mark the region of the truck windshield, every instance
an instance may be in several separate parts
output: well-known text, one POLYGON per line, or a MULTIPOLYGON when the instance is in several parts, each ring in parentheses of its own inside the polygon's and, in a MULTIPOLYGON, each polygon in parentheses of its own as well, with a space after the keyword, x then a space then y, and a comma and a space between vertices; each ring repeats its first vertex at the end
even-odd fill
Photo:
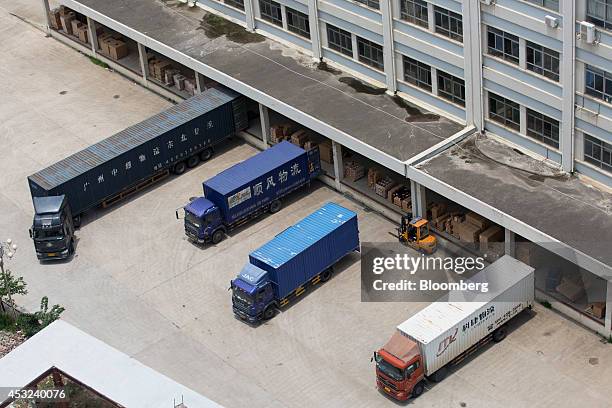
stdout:
POLYGON ((378 354, 376 354, 376 361, 378 369, 382 372, 395 380, 400 381, 404 379, 404 371, 394 366, 385 360, 378 354))
POLYGON ((200 228, 202 221, 195 215, 188 211, 185 211, 185 218, 186 222, 196 227, 196 228, 200 228))
POLYGON ((38 239, 39 240, 45 240, 60 239, 64 238, 63 230, 60 228, 54 228, 52 229, 38 229, 34 230, 34 238, 38 239))
POLYGON ((235 285, 231 285, 233 286, 233 293, 234 297, 243 302, 247 304, 253 304, 253 297, 245 291, 235 285))

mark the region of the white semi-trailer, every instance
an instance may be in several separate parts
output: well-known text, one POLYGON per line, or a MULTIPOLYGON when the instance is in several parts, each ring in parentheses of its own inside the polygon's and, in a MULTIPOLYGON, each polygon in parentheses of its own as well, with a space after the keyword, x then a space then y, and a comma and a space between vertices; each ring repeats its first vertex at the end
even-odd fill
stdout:
POLYGON ((498 342, 505 338, 507 331, 506 323, 526 308, 531 308, 534 300, 534 269, 527 265, 509 256, 503 256, 471 278, 471 282, 488 283, 488 292, 452 292, 430 305, 399 325, 390 340, 379 350, 375 352, 377 387, 385 393, 398 400, 406 400, 411 396, 415 397, 423 393, 425 377, 435 382, 440 381, 445 377, 449 366, 459 361, 469 352, 491 339, 498 342))

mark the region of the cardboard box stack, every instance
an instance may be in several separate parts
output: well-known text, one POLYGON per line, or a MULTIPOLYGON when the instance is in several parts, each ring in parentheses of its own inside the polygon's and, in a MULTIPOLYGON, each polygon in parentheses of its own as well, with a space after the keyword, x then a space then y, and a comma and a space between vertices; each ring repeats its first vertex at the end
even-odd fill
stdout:
POLYGON ((455 237, 459 239, 460 238, 459 233, 459 225, 463 223, 465 219, 465 215, 461 213, 453 213, 455 214, 451 214, 450 221, 449 230, 446 231, 455 237))
POLYGON ((491 223, 485 218, 473 212, 468 212, 465 217, 465 221, 453 226, 453 230, 457 230, 460 240, 470 243, 475 243, 479 242, 480 233, 484 231, 491 223))
POLYGON ((344 161, 344 177, 352 181, 356 181, 364 177, 365 173, 365 167, 357 162, 352 160, 344 161))
POLYGON ((502 242, 504 239, 504 230, 500 226, 496 225, 492 225, 486 229, 479 235, 480 249, 481 251, 485 252, 489 249, 490 245, 488 244, 495 242, 502 242))
POLYGON ((333 159, 332 142, 328 139, 327 139, 319 144, 320 154, 320 159, 330 164, 334 163, 333 159))
POLYGON ((51 27, 57 30, 62 29, 62 23, 60 17, 64 14, 66 10, 64 6, 61 6, 52 10, 51 10, 49 14, 50 22, 51 27))
POLYGON ((396 183, 389 177, 385 176, 377 181, 375 185, 375 190, 376 194, 385 198, 387 197, 388 193, 388 191, 396 185, 396 183))
POLYGON ((300 129, 299 130, 293 133, 290 138, 291 143, 292 143, 298 146, 303 147, 308 138, 308 135, 305 129, 300 129))
POLYGON ((281 124, 277 125, 271 126, 270 131, 270 143, 275 144, 287 139, 291 133, 293 127, 289 124, 281 124))
POLYGON ((402 201, 406 200, 410 201, 411 192, 409 187, 400 184, 394 187, 389 190, 387 198, 390 202, 399 207, 402 207, 402 201))
POLYGON ((382 176, 382 174, 379 169, 372 167, 368 169, 368 185, 371 189, 375 189, 375 186, 382 176))
POLYGON ((84 43, 89 43, 88 29, 87 25, 82 24, 77 30, 77 34, 76 34, 79 40, 84 43))
POLYGON ((108 46, 109 54, 110 58, 114 60, 119 60, 123 58, 128 55, 129 51, 127 45, 124 41, 120 40, 114 40, 108 42, 108 46))
POLYGON ((179 73, 178 73, 173 76, 173 82, 175 87, 179 90, 184 90, 185 88, 185 83, 186 77, 183 75, 179 73))
POLYGON ((166 86, 175 86, 174 76, 177 74, 181 74, 179 70, 174 68, 165 69, 163 81, 166 86))
POLYGON ((595 302, 593 303, 592 303, 588 306, 587 311, 597 318, 601 319, 605 318, 606 303, 604 302, 595 302))
POLYGON ((60 12, 60 19, 61 27, 58 27, 66 33, 70 35, 72 35, 73 34, 72 29, 72 21, 76 19, 76 15, 74 11, 70 11, 66 10, 62 15, 60 12))
POLYGON ((195 95, 197 91, 197 85, 195 79, 195 77, 189 77, 191 78, 186 78, 184 82, 184 90, 190 95, 195 95))

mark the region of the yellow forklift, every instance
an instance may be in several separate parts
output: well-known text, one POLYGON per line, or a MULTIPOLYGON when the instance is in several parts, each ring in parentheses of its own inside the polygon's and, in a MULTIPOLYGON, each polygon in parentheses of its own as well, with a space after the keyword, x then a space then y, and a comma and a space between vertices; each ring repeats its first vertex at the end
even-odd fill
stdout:
POLYGON ((437 240, 435 236, 430 233, 428 220, 418 217, 414 217, 413 219, 410 213, 401 217, 400 228, 397 228, 398 233, 397 237, 400 242, 419 251, 427 254, 431 254, 435 252, 437 248, 437 240))

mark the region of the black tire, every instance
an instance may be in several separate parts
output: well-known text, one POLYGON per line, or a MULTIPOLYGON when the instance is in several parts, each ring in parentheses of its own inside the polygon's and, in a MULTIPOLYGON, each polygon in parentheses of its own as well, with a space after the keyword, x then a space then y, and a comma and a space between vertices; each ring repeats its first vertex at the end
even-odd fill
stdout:
POLYGON ((225 235, 223 231, 222 230, 218 230, 214 232, 212 236, 212 243, 216 245, 217 244, 221 242, 224 238, 225 235))
POLYGON ((270 205, 269 211, 273 214, 278 212, 282 208, 282 204, 280 200, 274 200, 270 205))
POLYGON ((181 162, 176 163, 173 168, 173 173, 179 175, 184 173, 186 169, 186 165, 185 162, 181 161, 181 162))
POLYGON ((212 157, 213 153, 212 149, 208 148, 201 152, 199 157, 201 161, 206 161, 210 159, 212 157))
POLYGON ((446 378, 448 371, 446 367, 442 367, 435 372, 430 376, 430 379, 434 382, 439 382, 446 378))
POLYGON ((198 155, 194 155, 190 157, 189 157, 187 161, 187 166, 190 168, 197 166, 200 161, 200 159, 198 155))
POLYGON ((274 306, 268 306, 264 311, 263 316, 263 320, 268 320, 272 319, 275 315, 276 314, 276 310, 274 306))
POLYGON ((417 383, 412 390, 411 395, 413 398, 417 398, 419 396, 423 393, 425 388, 424 386, 424 382, 422 381, 418 383, 417 383))
POLYGON ((321 282, 326 282, 331 279, 332 273, 333 273, 333 269, 330 267, 321 273, 321 282))
POLYGON ((75 228, 80 228, 82 219, 80 214, 79 216, 73 217, 73 224, 75 228))
POLYGON ((493 332, 493 341, 497 343, 500 342, 506 338, 507 334, 507 329, 505 325, 500 327, 493 332))
POLYGON ((74 241, 71 241, 71 242, 68 249, 69 256, 73 256, 75 254, 75 250, 74 241))

